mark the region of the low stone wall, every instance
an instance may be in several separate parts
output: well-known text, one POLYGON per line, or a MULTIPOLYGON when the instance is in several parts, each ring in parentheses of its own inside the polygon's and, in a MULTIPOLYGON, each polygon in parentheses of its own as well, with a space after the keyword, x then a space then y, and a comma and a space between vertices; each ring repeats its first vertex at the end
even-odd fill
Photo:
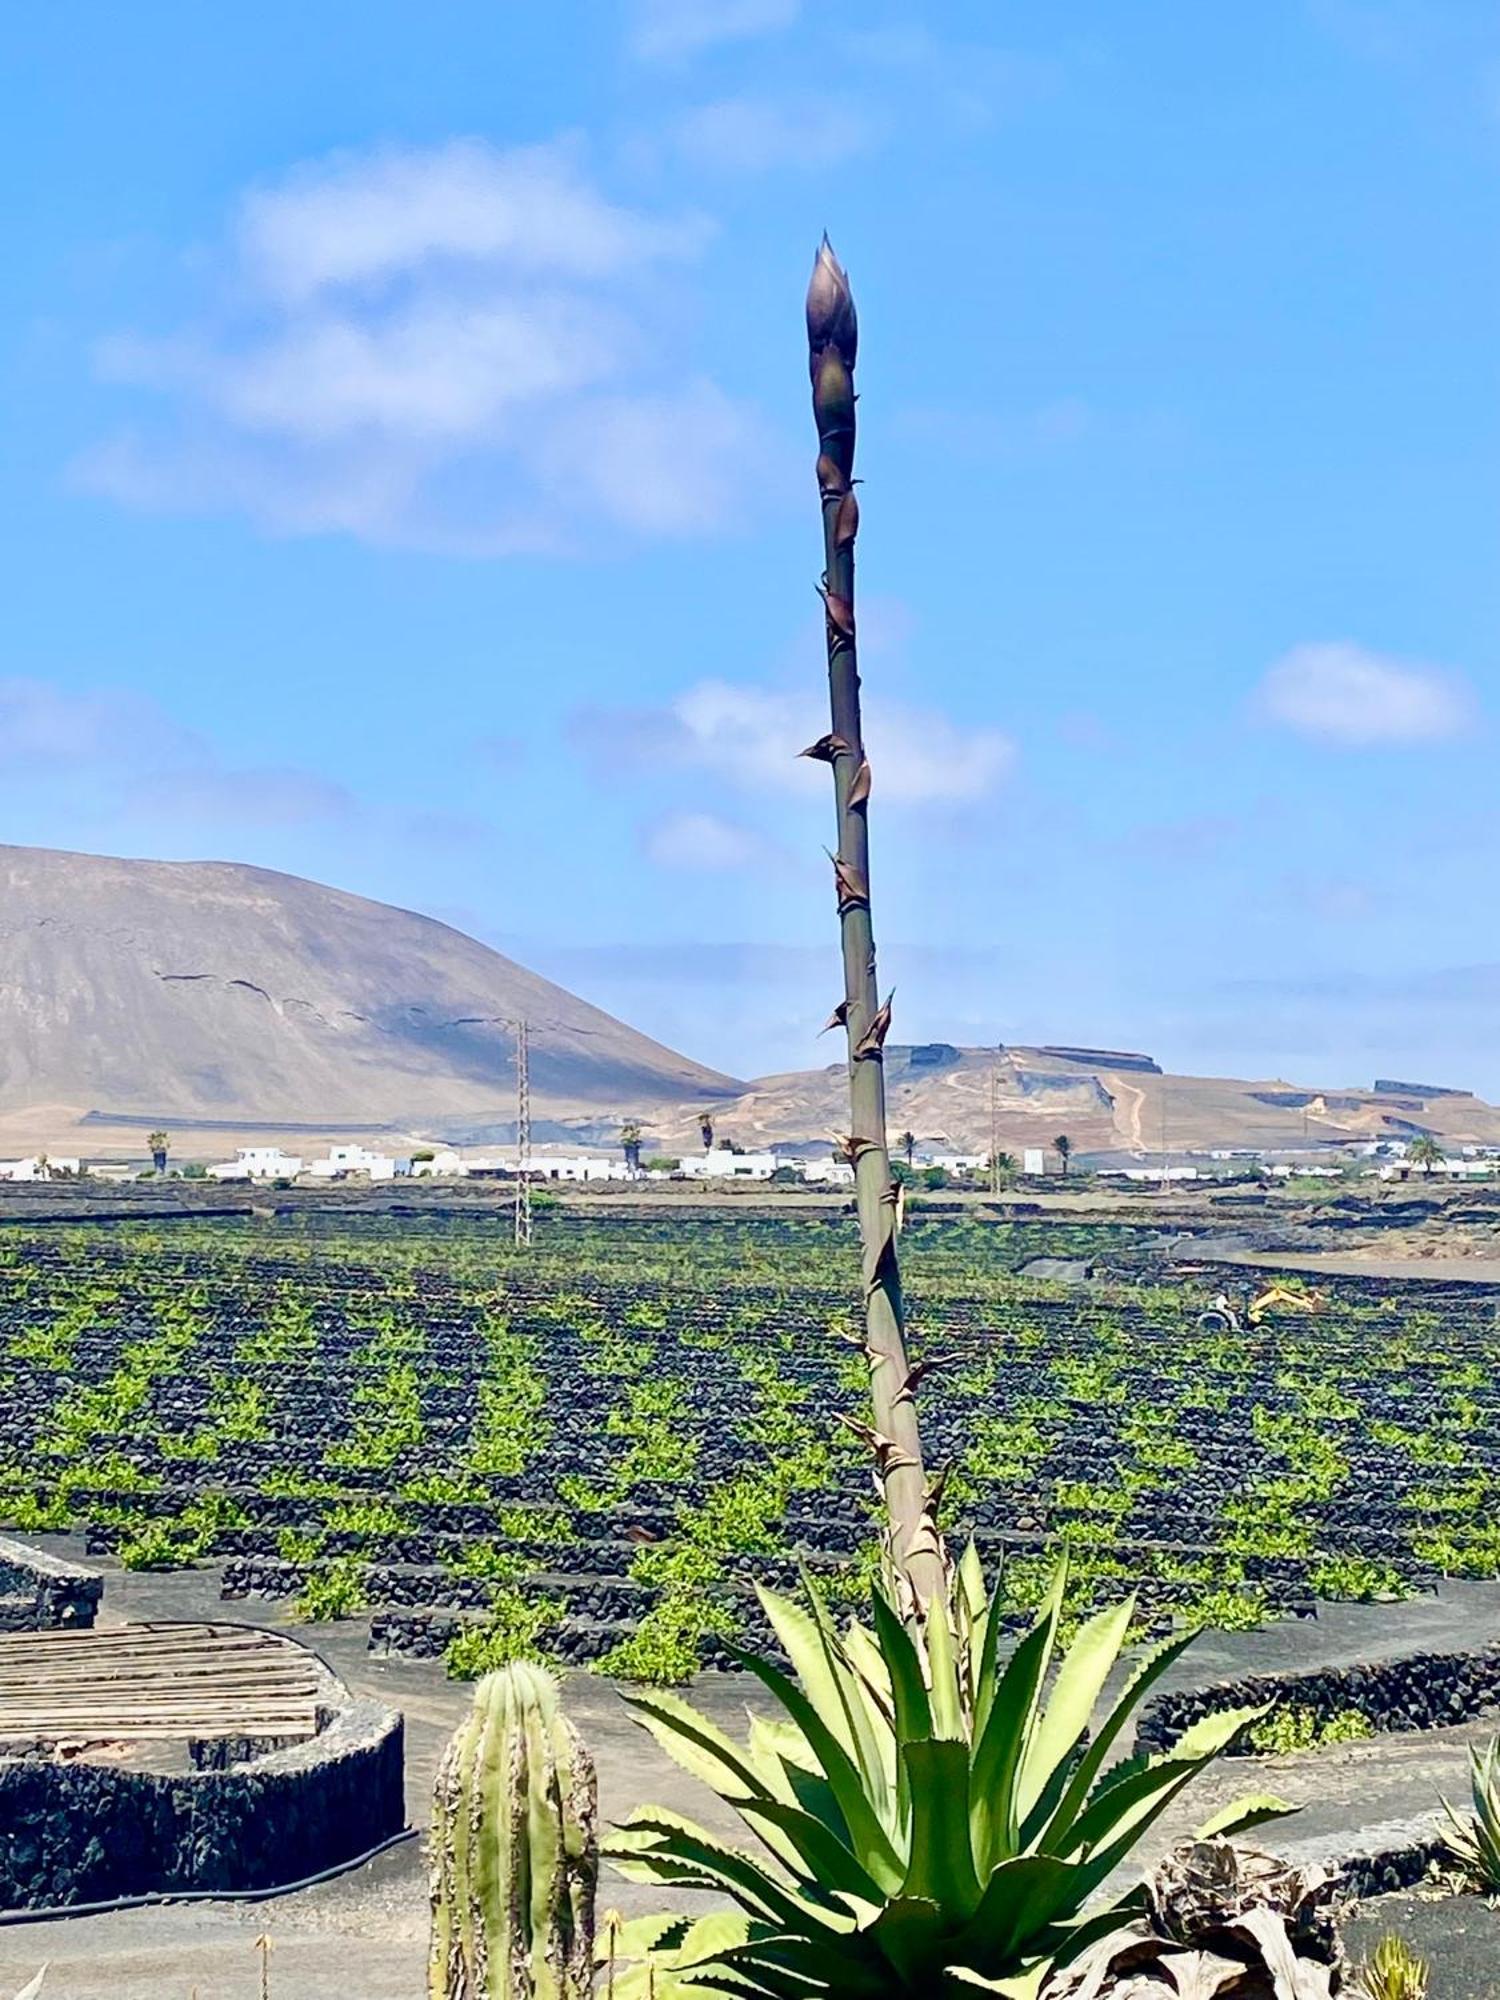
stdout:
POLYGON ((0 1535, 0 1631, 29 1631, 76 1627, 92 1627, 103 1590, 103 1577, 97 1572, 0 1535))
POLYGON ((1248 1705, 1284 1704, 1310 1711, 1321 1722, 1350 1709, 1362 1714, 1376 1732, 1405 1732, 1443 1727, 1468 1720, 1500 1704, 1500 1644, 1470 1652, 1410 1654, 1369 1664, 1276 1676, 1256 1676, 1158 1695, 1143 1708, 1137 1728, 1137 1747, 1155 1752, 1171 1747, 1191 1725, 1206 1715, 1248 1705))
POLYGON ((352 1698, 333 1676, 322 1668, 321 1730, 314 1738, 263 1754, 255 1743, 191 1744, 192 1772, 162 1773, 29 1755, 0 1762, 0 1908, 62 1908, 150 1895, 275 1890, 358 1859, 404 1829, 403 1722, 398 1711, 352 1698), (249 1750, 246 1761, 227 1761, 249 1750))

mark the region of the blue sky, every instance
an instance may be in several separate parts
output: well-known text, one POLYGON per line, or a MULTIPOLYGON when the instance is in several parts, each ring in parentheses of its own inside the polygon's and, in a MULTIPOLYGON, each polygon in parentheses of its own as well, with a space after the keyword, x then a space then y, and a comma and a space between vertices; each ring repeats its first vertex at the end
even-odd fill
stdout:
POLYGON ((1080 1040, 1149 1048, 1173 1068, 1337 1083, 1412 1072, 1500 1093, 1496 763, 1500 16, 1466 0, 1270 0, 1262 7, 976 4, 815 9, 792 0, 431 1, 81 4, 21 11, 7 26, 5 656, 0 662, 0 840, 275 866, 445 916, 686 1050, 744 1075, 832 1059, 813 1036, 836 992, 826 776, 789 756, 825 726, 801 291, 824 226, 850 269, 861 311, 862 637, 870 717, 877 922, 899 1039, 1080 1040))

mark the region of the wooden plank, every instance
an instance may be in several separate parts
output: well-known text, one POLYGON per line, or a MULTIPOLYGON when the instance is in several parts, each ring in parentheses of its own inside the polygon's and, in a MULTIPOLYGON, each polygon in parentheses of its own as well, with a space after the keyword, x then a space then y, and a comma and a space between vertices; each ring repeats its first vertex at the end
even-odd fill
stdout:
POLYGON ((0 1635, 0 1735, 85 1739, 195 1737, 240 1735, 303 1738, 316 1734, 317 1663, 277 1635, 249 1628, 177 1623, 0 1635))

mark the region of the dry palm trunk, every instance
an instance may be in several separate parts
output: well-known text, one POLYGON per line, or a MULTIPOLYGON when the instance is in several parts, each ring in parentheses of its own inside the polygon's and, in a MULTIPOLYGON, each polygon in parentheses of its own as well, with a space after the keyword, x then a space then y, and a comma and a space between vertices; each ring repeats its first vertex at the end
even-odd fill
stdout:
POLYGON ((831 765, 837 810, 838 846, 833 859, 845 978, 844 997, 834 1016, 848 1036, 852 1126, 843 1147, 854 1172, 862 1244, 867 1348, 875 1423, 870 1438, 888 1514, 894 1573, 920 1608, 944 1590, 944 1561, 924 1472, 911 1371, 906 1352, 897 1244, 899 1193, 891 1174, 887 1140, 882 1048, 890 1020, 890 1004, 880 1005, 871 914, 867 816, 872 777, 863 747, 854 614, 854 549, 859 517, 854 491, 856 315, 847 279, 825 237, 816 260, 806 304, 813 405, 819 436, 817 470, 825 539, 824 595, 832 730, 806 753, 831 765))

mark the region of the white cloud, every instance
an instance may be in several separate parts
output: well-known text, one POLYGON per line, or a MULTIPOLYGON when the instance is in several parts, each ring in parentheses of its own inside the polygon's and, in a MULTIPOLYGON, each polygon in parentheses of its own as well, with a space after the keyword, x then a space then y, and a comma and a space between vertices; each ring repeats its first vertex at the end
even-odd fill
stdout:
POLYGON ((660 257, 688 254, 703 240, 702 223, 646 218, 607 201, 584 177, 577 147, 558 143, 501 151, 479 139, 458 139, 427 150, 389 147, 372 153, 343 153, 296 168, 280 185, 250 191, 242 201, 236 231, 240 255, 250 277, 271 297, 298 304, 327 289, 384 282, 431 264, 447 262, 587 280, 603 278, 660 257))
MULTIPOLYGON (((576 733, 583 747, 610 762, 671 763, 708 770, 746 790, 798 791, 818 783, 819 770, 797 754, 828 728, 815 694, 796 694, 750 685, 707 680, 692 685, 662 710, 587 713, 578 718, 576 733)), ((873 697, 867 699, 864 728, 876 795, 883 804, 969 804, 990 794, 1012 769, 1016 753, 1013 741, 997 728, 962 726, 940 712, 873 697)))
POLYGON ((1414 744, 1452 739, 1466 727, 1474 712, 1472 693, 1462 678, 1432 666, 1376 654, 1348 640, 1304 644, 1289 651, 1266 672, 1257 691, 1257 706, 1266 717, 1310 738, 1350 747, 1414 744))
POLYGON ((722 872, 748 867, 764 859, 768 851, 765 843, 754 832, 715 814, 685 811, 666 814, 643 829, 642 848, 649 860, 661 867, 699 872, 722 872))
POLYGON ((118 335, 98 346, 101 376, 154 398, 162 420, 135 423, 87 451, 73 470, 82 485, 136 508, 245 511, 273 533, 349 533, 376 542, 478 555, 575 547, 600 523, 642 537, 712 534, 754 508, 769 463, 764 424, 706 377, 651 315, 674 308, 659 273, 703 242, 701 223, 634 213, 608 201, 584 176, 576 146, 499 150, 474 140, 431 148, 340 154, 247 195, 230 236, 231 282, 218 306, 167 340, 118 335))
POLYGON ((250 818, 259 823, 294 823, 346 817, 356 807, 343 785, 312 773, 288 768, 232 768, 225 764, 205 737, 180 725, 155 702, 127 691, 109 689, 71 690, 32 678, 0 679, 0 771, 7 775, 7 797, 46 793, 116 810, 128 805, 159 818, 205 822, 250 818))
POLYGON ((801 12, 801 0, 632 0, 631 42, 636 53, 651 60, 679 62, 721 42, 747 39, 788 28, 801 12))
POLYGON ((157 761, 198 760, 204 753, 201 739, 180 727, 151 701, 122 690, 69 691, 47 682, 20 676, 0 679, 0 770, 27 775, 106 764, 134 766, 157 761))
POLYGON ((694 165, 716 171, 759 173, 790 165, 803 170, 839 162, 865 149, 875 137, 870 119, 851 105, 822 98, 776 100, 742 95, 699 106, 679 119, 673 135, 677 149, 694 165))

